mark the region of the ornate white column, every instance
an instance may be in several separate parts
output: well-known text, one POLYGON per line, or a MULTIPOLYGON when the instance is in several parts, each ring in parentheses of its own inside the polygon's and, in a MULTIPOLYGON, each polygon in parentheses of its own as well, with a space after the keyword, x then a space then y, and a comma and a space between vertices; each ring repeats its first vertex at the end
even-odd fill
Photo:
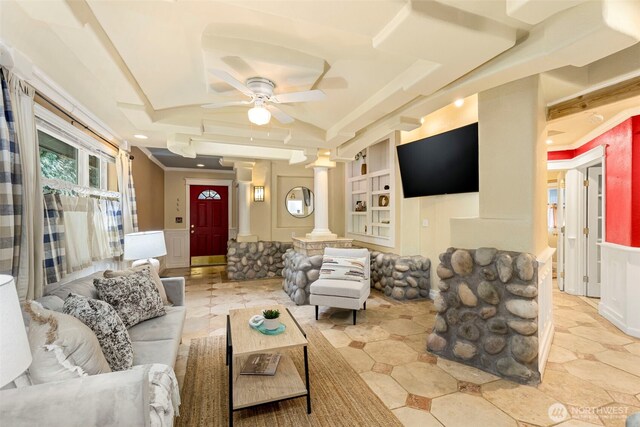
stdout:
POLYGON ((251 190, 253 162, 241 161, 237 161, 233 163, 236 174, 236 180, 238 183, 238 229, 237 242, 255 242, 259 239, 251 233, 251 218, 250 214, 251 200, 251 190))
POLYGON ((328 168, 335 167, 335 163, 320 157, 317 161, 306 167, 313 167, 314 171, 314 230, 306 235, 307 238, 317 240, 325 240, 336 239, 337 235, 331 232, 329 228, 328 199, 329 201, 328 174, 328 168))
POLYGON ((250 182, 238 181, 238 192, 239 214, 239 224, 238 237, 242 237, 247 236, 251 234, 250 227, 250 190, 251 186, 250 182))

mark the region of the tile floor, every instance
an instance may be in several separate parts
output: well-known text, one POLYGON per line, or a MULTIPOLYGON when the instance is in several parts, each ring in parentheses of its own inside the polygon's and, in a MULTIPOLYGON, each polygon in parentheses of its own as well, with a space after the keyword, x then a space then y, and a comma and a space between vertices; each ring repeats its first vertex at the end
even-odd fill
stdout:
POLYGON ((470 367, 433 356, 425 351, 427 335, 433 325, 435 314, 431 300, 401 303, 384 299, 381 293, 373 290, 367 305, 367 310, 358 314, 358 324, 353 327, 351 311, 321 307, 320 320, 316 321, 313 306, 296 306, 282 290, 281 278, 240 282, 227 282, 223 266, 165 270, 165 276, 185 276, 187 280, 186 294, 187 318, 176 369, 180 383, 184 377, 190 339, 212 335, 224 335, 228 309, 274 304, 287 305, 300 323, 314 325, 362 377, 370 387, 406 426, 551 426, 624 426, 625 415, 640 411, 640 340, 625 335, 598 314, 591 301, 554 291, 556 333, 543 382, 538 387, 522 386, 470 367), (558 402, 559 411, 550 413, 550 407, 558 402))

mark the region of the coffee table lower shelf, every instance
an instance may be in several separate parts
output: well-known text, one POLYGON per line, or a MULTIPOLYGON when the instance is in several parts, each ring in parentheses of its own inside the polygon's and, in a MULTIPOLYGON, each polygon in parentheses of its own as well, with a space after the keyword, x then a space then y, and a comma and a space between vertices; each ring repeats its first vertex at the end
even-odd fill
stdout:
POLYGON ((289 399, 307 395, 307 389, 291 358, 286 352, 283 352, 277 368, 276 374, 272 376, 258 375, 240 375, 239 372, 248 357, 234 357, 234 369, 233 400, 233 410, 238 410, 271 402, 289 399))

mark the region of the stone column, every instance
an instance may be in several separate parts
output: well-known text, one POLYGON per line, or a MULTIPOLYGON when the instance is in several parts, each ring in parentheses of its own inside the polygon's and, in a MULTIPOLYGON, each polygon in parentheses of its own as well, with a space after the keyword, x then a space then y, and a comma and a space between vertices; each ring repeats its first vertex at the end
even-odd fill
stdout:
POLYGON ((328 171, 329 167, 335 167, 335 163, 325 159, 319 158, 317 161, 306 167, 313 167, 314 171, 314 228, 311 233, 307 233, 306 237, 315 240, 321 240, 336 239, 338 236, 330 231, 328 221, 329 217, 328 202, 329 198, 328 171))
MULTIPOLYGON (((525 317, 536 325, 535 343, 538 347, 535 364, 542 375, 551 344, 553 334, 551 258, 555 250, 548 246, 546 215, 547 162, 545 105, 542 95, 540 76, 536 75, 508 83, 478 94, 479 135, 479 218, 451 218, 451 246, 464 249, 493 248, 503 251, 515 251, 532 257, 536 262, 526 263, 534 266, 534 276, 522 278, 536 291, 530 305, 534 312, 522 315, 513 310, 508 310, 516 317, 525 317)), ((438 276, 445 281, 450 275, 444 262, 438 268, 438 276)), ((505 356, 501 373, 505 375, 514 365, 512 360, 505 356)), ((509 257, 498 261, 507 269, 513 268, 509 257)), ((445 261, 454 255, 446 253, 440 257, 445 261)), ((519 257, 514 262, 516 268, 524 261, 519 257)), ((511 354, 515 356, 518 350, 511 344, 511 354)), ((527 300, 517 300, 516 304, 530 304, 527 300)), ((494 277, 480 283, 489 284, 494 277)))
POLYGON ((234 169, 236 172, 236 179, 238 183, 238 231, 237 242, 257 242, 257 236, 251 233, 251 222, 250 218, 251 196, 252 169, 255 163, 242 161, 234 163, 234 169))

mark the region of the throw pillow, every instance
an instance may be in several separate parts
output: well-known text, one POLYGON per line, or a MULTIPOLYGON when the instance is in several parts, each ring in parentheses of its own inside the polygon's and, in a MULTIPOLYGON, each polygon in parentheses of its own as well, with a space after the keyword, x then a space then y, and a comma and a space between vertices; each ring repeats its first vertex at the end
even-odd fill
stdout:
POLYGON ((129 275, 111 278, 100 278, 94 279, 94 285, 97 290, 99 298, 113 306, 122 320, 125 326, 129 328, 145 320, 166 314, 165 313, 164 306, 159 293, 155 285, 150 278, 148 270, 144 270, 129 275))
POLYGON ((30 318, 28 337, 33 360, 29 368, 29 373, 33 384, 45 383, 64 380, 91 375, 111 372, 109 365, 103 354, 95 334, 79 320, 69 315, 45 309, 37 303, 30 301, 25 304, 25 311, 30 318))
POLYGON ((366 258, 348 257, 341 257, 324 255, 319 277, 321 279, 350 280, 363 280, 365 277, 365 266, 366 258))
POLYGON ((124 270, 106 270, 103 276, 109 279, 116 277, 124 276, 128 276, 134 273, 137 273, 144 270, 149 270, 149 275, 158 289, 163 304, 166 305, 172 304, 172 303, 167 296, 167 292, 165 290, 159 275, 155 268, 150 264, 143 264, 134 267, 128 268, 124 270))
POLYGON ((70 294, 64 302, 63 312, 80 320, 94 332, 99 342, 104 355, 112 371, 120 371, 130 369, 133 365, 133 347, 128 332, 124 324, 113 307, 106 302, 74 294, 70 294))
POLYGON ((161 297, 164 305, 168 305, 172 303, 168 298, 163 284, 157 272, 149 263, 145 264, 123 270, 106 270, 103 275, 103 277, 108 278, 112 278, 116 277, 125 276, 148 269, 151 278, 156 286, 161 297))

